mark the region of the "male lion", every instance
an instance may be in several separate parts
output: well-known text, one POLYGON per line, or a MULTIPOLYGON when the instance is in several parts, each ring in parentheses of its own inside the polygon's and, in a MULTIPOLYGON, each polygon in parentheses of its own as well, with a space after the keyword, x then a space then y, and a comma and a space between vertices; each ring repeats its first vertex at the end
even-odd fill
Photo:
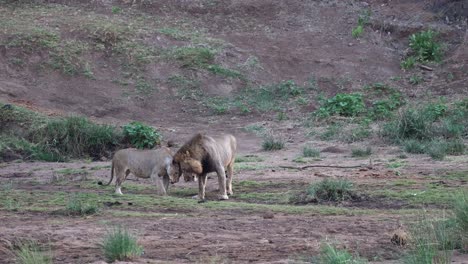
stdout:
POLYGON ((170 176, 172 184, 178 182, 181 175, 194 175, 198 176, 199 190, 198 198, 204 202, 207 174, 211 172, 216 172, 218 176, 219 186, 219 200, 227 200, 229 195, 233 195, 232 186, 233 169, 236 150, 236 140, 234 136, 230 135, 225 135, 215 138, 201 134, 197 134, 179 149, 174 156, 172 163, 173 172, 170 176))
POLYGON ((115 193, 121 195, 121 185, 129 174, 131 173, 140 178, 151 178, 156 185, 158 194, 162 195, 166 195, 169 184, 169 175, 172 173, 171 170, 172 157, 170 149, 166 147, 163 147, 153 150, 124 149, 117 151, 114 155, 112 160, 111 177, 110 181, 105 185, 108 185, 112 182, 115 171, 116 177, 116 188, 115 193))

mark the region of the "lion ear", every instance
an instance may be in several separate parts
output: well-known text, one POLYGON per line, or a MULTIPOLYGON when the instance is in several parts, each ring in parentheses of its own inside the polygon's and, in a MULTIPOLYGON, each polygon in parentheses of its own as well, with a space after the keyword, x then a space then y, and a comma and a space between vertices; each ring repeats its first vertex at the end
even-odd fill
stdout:
POLYGON ((188 159, 187 162, 190 167, 191 167, 193 172, 197 174, 202 174, 203 170, 201 162, 194 159, 188 159))

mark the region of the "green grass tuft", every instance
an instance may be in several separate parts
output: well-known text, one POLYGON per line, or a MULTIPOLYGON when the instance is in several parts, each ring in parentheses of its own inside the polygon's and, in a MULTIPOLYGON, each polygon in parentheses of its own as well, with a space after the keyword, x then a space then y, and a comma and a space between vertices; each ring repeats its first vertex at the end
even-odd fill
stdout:
POLYGON ((312 157, 316 158, 320 157, 320 151, 317 149, 312 148, 307 146, 305 146, 302 151, 303 156, 306 157, 312 157))
POLYGON ((21 264, 51 264, 52 262, 52 258, 40 250, 39 246, 36 243, 32 242, 28 242, 30 243, 25 243, 20 245, 19 249, 15 251, 16 261, 16 263, 21 264))
POLYGON ((335 247, 335 246, 328 243, 321 245, 321 251, 319 257, 319 263, 322 264, 362 264, 367 263, 367 261, 358 257, 355 257, 345 250, 340 250, 335 247))
POLYGON ((266 151, 274 151, 283 149, 285 145, 284 141, 280 138, 272 135, 267 135, 263 140, 262 145, 262 149, 266 151))
POLYGON ((368 147, 364 149, 360 148, 353 148, 352 151, 352 157, 368 157, 372 154, 372 150, 371 147, 368 147))
POLYGON ((104 239, 102 246, 106 260, 110 262, 113 262, 117 260, 123 261, 130 260, 141 255, 143 252, 143 247, 139 246, 135 237, 128 232, 128 230, 121 227, 117 227, 109 231, 108 232, 104 239))

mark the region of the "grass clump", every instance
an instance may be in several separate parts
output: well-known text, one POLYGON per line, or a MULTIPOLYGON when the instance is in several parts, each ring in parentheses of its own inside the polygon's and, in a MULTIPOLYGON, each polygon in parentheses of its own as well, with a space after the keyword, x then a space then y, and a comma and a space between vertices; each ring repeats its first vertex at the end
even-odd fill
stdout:
POLYGON ((263 140, 262 145, 262 149, 266 151, 274 151, 283 149, 285 145, 284 141, 280 138, 276 136, 272 135, 267 135, 263 140))
POLYGON ((128 260, 140 256, 143 252, 143 248, 138 245, 136 238, 132 235, 125 229, 121 227, 117 227, 109 231, 105 237, 102 246, 106 260, 110 262, 113 262, 117 260, 123 261, 128 260))
POLYGON ((462 249, 468 250, 468 191, 459 191, 454 197, 453 205, 453 209, 458 230, 461 237, 460 240, 462 244, 462 249))
POLYGON ((73 116, 71 117, 51 120, 36 133, 32 137, 34 142, 41 144, 46 151, 69 157, 80 157, 89 156, 95 158, 106 156, 108 151, 115 149, 118 145, 122 138, 121 133, 115 127, 107 125, 100 125, 90 122, 87 118, 81 117, 73 116))
POLYGON ((303 156, 306 157, 312 157, 316 158, 320 157, 320 151, 318 149, 312 148, 308 146, 305 146, 302 151, 303 156))
POLYGON ((418 140, 412 139, 408 139, 410 140, 405 140, 403 143, 404 150, 408 153, 417 154, 424 154, 426 151, 426 145, 422 142, 418 140))
POLYGON ((29 242, 27 243, 22 243, 19 247, 14 253, 15 253, 16 263, 21 264, 51 264, 52 262, 51 256, 47 256, 49 255, 44 253, 35 242, 29 242))
POLYGON ((140 149, 149 148, 153 148, 155 145, 159 145, 162 137, 160 133, 152 127, 137 121, 135 121, 128 124, 123 127, 123 134, 126 139, 135 147, 140 149))
POLYGON ((332 245, 328 243, 326 243, 321 246, 321 250, 320 254, 318 258, 318 263, 323 264, 363 264, 367 263, 367 261, 358 257, 356 257, 349 253, 348 251, 344 250, 337 249, 336 246, 332 245))
POLYGON ((421 264, 444 263, 451 263, 452 253, 454 248, 458 247, 457 242, 458 238, 454 228, 453 221, 445 218, 441 219, 434 219, 423 213, 416 222, 410 227, 411 248, 410 250, 403 260, 403 263, 408 264, 421 264))
POLYGON ((352 151, 352 157, 368 157, 372 154, 372 150, 371 147, 366 147, 365 149, 361 148, 353 148, 352 151))
POLYGON ((208 48, 194 47, 179 47, 172 50, 168 56, 180 62, 182 67, 191 68, 203 68, 210 64, 214 61, 215 55, 214 51, 208 48))
POLYGON ((84 195, 72 195, 71 197, 70 195, 68 202, 66 206, 66 213, 69 215, 77 215, 82 216, 95 214, 99 211, 97 204, 95 203, 90 203, 83 201, 85 197, 84 195))

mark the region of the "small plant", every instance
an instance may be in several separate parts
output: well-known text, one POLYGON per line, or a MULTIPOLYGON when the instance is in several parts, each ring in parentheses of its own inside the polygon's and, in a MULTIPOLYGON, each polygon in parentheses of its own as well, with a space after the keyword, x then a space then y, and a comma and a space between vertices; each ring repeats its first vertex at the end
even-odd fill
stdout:
POLYGON ((415 85, 417 85, 423 82, 423 78, 420 76, 416 75, 412 75, 409 79, 410 84, 415 85))
POLYGON ((402 61, 400 65, 402 69, 406 70, 411 69, 415 66, 416 62, 416 58, 412 56, 411 56, 409 57, 408 57, 402 61))
POLYGON ((416 57, 418 61, 424 62, 429 61, 434 61, 439 62, 442 57, 442 52, 441 45, 435 40, 437 33, 429 29, 429 30, 416 33, 411 35, 409 41, 410 41, 409 45, 416 57))
POLYGON ((340 250, 335 247, 335 246, 328 243, 326 243, 321 246, 321 252, 319 258, 319 262, 317 263, 324 264, 363 264, 367 263, 367 261, 358 257, 355 257, 345 250, 340 250))
POLYGON ((266 135, 262 143, 262 149, 266 151, 274 151, 283 149, 285 144, 284 145, 284 141, 280 138, 276 137, 272 135, 266 135))
POLYGON ((19 247, 19 249, 15 251, 16 261, 16 263, 21 264, 49 264, 53 263, 51 257, 43 253, 35 242, 30 242, 26 243, 22 243, 19 247))
POLYGON ((372 154, 372 150, 371 147, 368 147, 364 149, 360 148, 356 148, 352 149, 352 157, 367 157, 371 155, 372 154))
POLYGON ((162 135, 158 131, 151 127, 147 125, 140 122, 134 121, 124 126, 123 129, 124 136, 129 140, 131 144, 140 149, 151 148, 155 146, 160 144, 162 135))
POLYGON ((361 94, 357 93, 351 94, 347 94, 339 93, 333 97, 325 100, 322 102, 322 106, 319 109, 316 114, 321 117, 326 117, 332 115, 351 116, 355 116, 359 114, 365 110, 364 102, 361 94))
POLYGON ((143 252, 143 247, 139 246, 135 237, 128 232, 129 231, 121 227, 117 227, 109 231, 105 237, 102 246, 106 260, 110 262, 113 262, 117 260, 123 261, 128 260, 140 256, 143 252))
POLYGON ((80 216, 95 214, 98 212, 98 208, 96 204, 90 203, 86 203, 82 201, 82 197, 78 195, 73 195, 71 196, 70 196, 67 204, 66 209, 67 214, 72 215, 82 215, 80 216))
POLYGON ((117 6, 113 6, 111 10, 113 14, 118 14, 122 12, 122 8, 121 8, 117 6))
POLYGON ((354 38, 358 38, 363 34, 364 30, 364 26, 369 23, 370 16, 371 14, 370 10, 364 10, 366 11, 359 15, 358 19, 358 23, 356 27, 352 30, 352 35, 354 38))
POLYGON ((312 157, 316 158, 320 157, 320 151, 317 149, 312 148, 307 146, 304 147, 302 152, 304 157, 312 157))
POLYGON ((443 140, 434 140, 428 145, 427 150, 427 154, 429 154, 432 159, 437 160, 443 160, 447 154, 447 145, 445 141, 443 140))
POLYGON ((363 26, 362 25, 358 25, 358 26, 352 29, 352 35, 354 38, 358 38, 363 34, 364 30, 363 26))

